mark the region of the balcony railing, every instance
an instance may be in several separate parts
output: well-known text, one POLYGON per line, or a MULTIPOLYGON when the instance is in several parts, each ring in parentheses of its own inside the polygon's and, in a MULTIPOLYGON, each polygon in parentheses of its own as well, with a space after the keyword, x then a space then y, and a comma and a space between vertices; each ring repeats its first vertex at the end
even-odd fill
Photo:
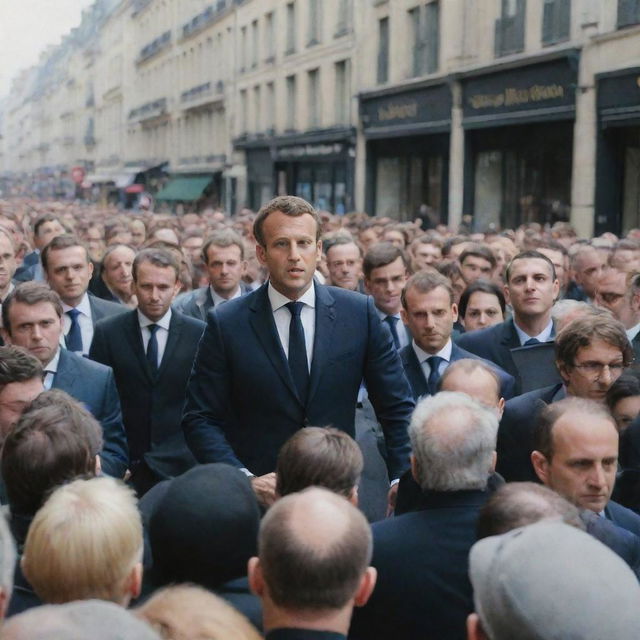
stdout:
POLYGON ((158 99, 131 110, 128 115, 128 120, 133 121, 140 121, 150 119, 165 114, 167 110, 167 100, 165 97, 158 99))
POLYGON ((141 49, 141 50, 137 59, 137 63, 139 64, 154 56, 169 46, 171 42, 171 31, 168 30, 141 49))

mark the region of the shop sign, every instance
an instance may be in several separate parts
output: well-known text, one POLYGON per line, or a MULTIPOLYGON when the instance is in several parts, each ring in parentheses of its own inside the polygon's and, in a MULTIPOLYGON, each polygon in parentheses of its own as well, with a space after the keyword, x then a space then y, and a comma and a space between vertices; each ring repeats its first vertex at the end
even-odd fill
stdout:
POLYGON ((635 68, 622 70, 609 74, 604 74, 598 77, 597 94, 598 107, 600 110, 613 109, 618 110, 625 107, 640 108, 640 68, 635 68))
POLYGON ((276 160, 293 160, 314 157, 321 157, 343 155, 345 151, 345 145, 342 143, 321 143, 319 144, 302 144, 283 147, 278 147, 275 152, 276 160))

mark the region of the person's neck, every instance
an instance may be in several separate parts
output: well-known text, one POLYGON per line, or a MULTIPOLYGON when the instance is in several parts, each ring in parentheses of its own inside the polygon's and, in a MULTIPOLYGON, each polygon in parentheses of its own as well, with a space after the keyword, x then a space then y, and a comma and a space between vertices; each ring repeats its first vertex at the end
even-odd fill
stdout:
POLYGON ((351 619, 352 605, 339 610, 326 610, 319 612, 300 612, 285 610, 268 604, 263 600, 263 624, 265 631, 282 628, 291 628, 333 632, 347 635, 351 619))
POLYGON ((213 290, 217 296, 226 300, 228 300, 234 297, 238 292, 240 287, 238 286, 237 288, 230 292, 226 291, 222 292, 217 290, 212 286, 214 285, 210 285, 213 290))
POLYGON ((550 310, 543 314, 532 316, 520 316, 514 312, 514 321, 521 330, 531 337, 534 337, 542 333, 549 323, 551 319, 551 312, 550 310))
POLYGON ((7 285, 7 286, 1 289, 0 290, 0 303, 5 300, 9 292, 10 286, 11 288, 11 283, 10 279, 7 285))

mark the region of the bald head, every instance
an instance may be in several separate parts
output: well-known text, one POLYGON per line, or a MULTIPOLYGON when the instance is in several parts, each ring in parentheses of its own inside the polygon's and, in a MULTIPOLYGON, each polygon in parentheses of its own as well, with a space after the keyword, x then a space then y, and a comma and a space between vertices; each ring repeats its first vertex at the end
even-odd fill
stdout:
POLYGON ((440 380, 440 391, 457 391, 465 393, 485 407, 497 409, 501 412, 504 405, 504 400, 501 396, 501 389, 500 380, 495 371, 481 360, 468 358, 455 361, 447 367, 440 380))

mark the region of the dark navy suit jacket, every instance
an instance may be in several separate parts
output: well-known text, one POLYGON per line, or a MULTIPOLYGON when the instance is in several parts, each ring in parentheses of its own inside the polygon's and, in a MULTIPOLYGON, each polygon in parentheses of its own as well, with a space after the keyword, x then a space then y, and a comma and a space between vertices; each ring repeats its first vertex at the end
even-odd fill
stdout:
POLYGON ((358 390, 364 377, 370 399, 384 431, 388 454, 387 465, 391 477, 399 477, 409 466, 409 446, 407 427, 414 404, 409 384, 404 374, 388 328, 380 322, 371 299, 357 293, 316 284, 316 323, 308 400, 305 406, 300 400, 277 332, 266 285, 244 297, 230 301, 209 313, 207 327, 201 342, 188 389, 183 426, 190 447, 199 462, 224 462, 260 475, 274 471, 279 449, 293 433, 305 426, 333 426, 355 436, 354 420, 358 390))
POLYGON ((57 371, 53 379, 52 387, 66 392, 85 406, 102 425, 104 443, 101 458, 102 469, 104 473, 120 478, 124 476, 129 461, 127 443, 124 429, 120 402, 112 369, 61 348, 57 371))
MULTIPOLYGON (((173 303, 173 307, 182 313, 189 316, 206 322, 207 314, 214 307, 214 303, 209 284, 208 285, 180 295, 176 299, 173 303)), ((240 285, 241 295, 245 295, 251 291, 245 283, 241 281, 240 285)))

